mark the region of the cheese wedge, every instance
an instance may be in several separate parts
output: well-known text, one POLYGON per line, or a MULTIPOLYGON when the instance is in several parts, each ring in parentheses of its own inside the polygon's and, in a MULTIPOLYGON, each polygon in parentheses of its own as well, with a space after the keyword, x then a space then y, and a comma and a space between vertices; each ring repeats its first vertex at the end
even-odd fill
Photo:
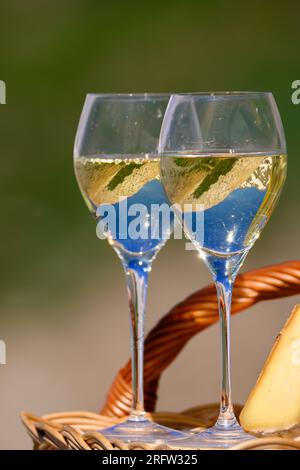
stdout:
POLYGON ((250 394, 240 415, 240 423, 245 430, 253 432, 271 432, 288 429, 300 423, 300 305, 296 305, 276 341, 266 362, 254 388, 250 394))

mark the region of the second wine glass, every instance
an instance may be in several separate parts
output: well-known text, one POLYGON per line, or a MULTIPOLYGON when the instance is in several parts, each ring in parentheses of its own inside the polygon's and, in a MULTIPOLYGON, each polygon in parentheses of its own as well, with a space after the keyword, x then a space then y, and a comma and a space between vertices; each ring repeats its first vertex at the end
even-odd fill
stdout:
POLYGON ((286 149, 284 133, 276 103, 271 93, 230 92, 226 93, 207 93, 175 95, 171 97, 162 126, 160 144, 162 181, 169 199, 175 206, 186 233, 191 239, 211 273, 216 286, 219 308, 221 347, 221 381, 220 414, 215 426, 181 443, 182 446, 210 448, 227 448, 251 437, 242 430, 234 414, 231 395, 230 350, 230 317, 232 290, 237 273, 245 258, 267 222, 278 200, 286 176, 286 149), (194 229, 194 218, 201 221, 194 229))

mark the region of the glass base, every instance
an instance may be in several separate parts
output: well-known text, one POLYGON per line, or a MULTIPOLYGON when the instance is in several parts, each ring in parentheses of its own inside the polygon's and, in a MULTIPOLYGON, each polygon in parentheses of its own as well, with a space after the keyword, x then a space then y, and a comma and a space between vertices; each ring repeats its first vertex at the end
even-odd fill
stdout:
POLYGON ((252 440, 256 437, 246 433, 238 423, 233 424, 235 425, 225 427, 217 424, 214 426, 206 430, 196 434, 192 434, 187 438, 172 442, 167 442, 172 448, 183 449, 223 449, 228 449, 245 441, 252 440))
POLYGON ((188 434, 160 425, 147 419, 137 420, 128 419, 128 420, 124 422, 98 431, 110 440, 115 439, 128 443, 133 442, 140 442, 158 444, 171 440, 175 443, 177 439, 182 439, 188 436, 188 434))

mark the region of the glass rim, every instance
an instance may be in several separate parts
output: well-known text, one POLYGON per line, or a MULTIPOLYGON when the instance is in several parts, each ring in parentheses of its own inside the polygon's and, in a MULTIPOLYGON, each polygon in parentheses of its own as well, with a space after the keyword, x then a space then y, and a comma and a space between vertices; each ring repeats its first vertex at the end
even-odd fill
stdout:
POLYGON ((208 97, 206 98, 213 97, 218 97, 222 98, 231 97, 272 97, 273 93, 269 91, 212 91, 208 92, 190 92, 176 93, 172 93, 171 97, 208 97))
POLYGON ((148 93, 149 92, 139 93, 114 93, 108 92, 110 93, 87 93, 86 96, 87 98, 91 97, 98 98, 145 98, 149 97, 150 98, 161 97, 170 98, 172 95, 172 93, 156 93, 152 92, 148 93))

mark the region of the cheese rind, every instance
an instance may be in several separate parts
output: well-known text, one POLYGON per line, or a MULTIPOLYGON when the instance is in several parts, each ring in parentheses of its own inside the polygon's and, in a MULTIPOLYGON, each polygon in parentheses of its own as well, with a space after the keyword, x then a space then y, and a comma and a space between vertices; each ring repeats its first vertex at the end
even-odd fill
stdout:
POLYGON ((291 314, 284 327, 277 338, 275 343, 264 366, 255 386, 250 394, 240 415, 240 423, 245 430, 253 432, 271 432, 288 429, 300 423, 300 305, 296 305, 291 314))

